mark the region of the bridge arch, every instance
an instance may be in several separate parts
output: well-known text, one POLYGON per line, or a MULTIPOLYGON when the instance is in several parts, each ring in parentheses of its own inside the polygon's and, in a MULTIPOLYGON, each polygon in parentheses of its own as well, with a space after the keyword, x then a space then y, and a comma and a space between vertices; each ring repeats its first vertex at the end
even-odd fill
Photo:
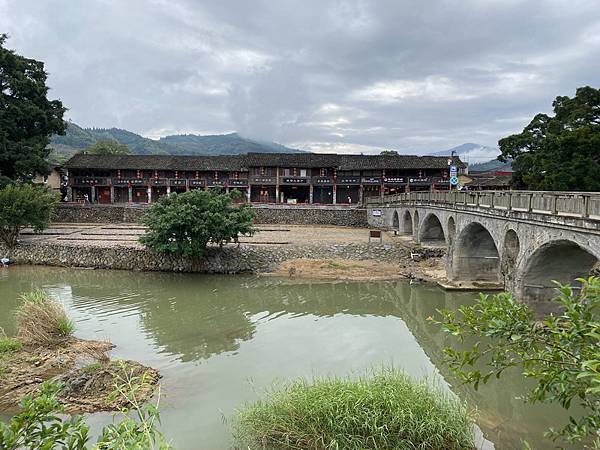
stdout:
POLYGON ((426 215, 420 228, 419 242, 424 242, 437 243, 445 242, 445 238, 446 238, 442 224, 439 218, 436 214, 430 212, 430 213, 426 215))
POLYGON ((402 234, 412 235, 413 233, 413 219, 410 210, 406 209, 402 215, 401 230, 402 234))
POLYGON ((454 246, 453 255, 452 279, 456 281, 480 281, 498 283, 500 282, 500 256, 494 239, 490 232, 479 222, 471 222, 461 231, 454 246))
POLYGON ((394 230, 399 230, 400 225, 399 222, 399 216, 398 211, 394 211, 393 217, 392 226, 394 230))
POLYGON ((553 281, 575 285, 575 278, 587 277, 592 269, 598 261, 598 257, 571 240, 556 240, 548 242, 535 250, 526 262, 518 295, 520 300, 532 304, 538 304, 537 309, 546 310, 539 304, 552 298, 556 296, 555 285, 553 281))

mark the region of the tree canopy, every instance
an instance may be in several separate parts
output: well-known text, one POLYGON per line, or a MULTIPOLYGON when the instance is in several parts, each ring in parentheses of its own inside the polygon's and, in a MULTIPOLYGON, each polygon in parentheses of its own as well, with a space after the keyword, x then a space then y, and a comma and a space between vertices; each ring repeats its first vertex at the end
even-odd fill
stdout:
POLYGON ((48 227, 55 205, 58 200, 58 196, 50 191, 46 186, 42 185, 24 184, 20 185, 10 184, 0 190, 0 242, 4 244, 10 249, 16 246, 20 231, 25 227, 32 227, 35 232, 40 232, 48 227))
POLYGON ((600 90, 588 86, 577 89, 575 97, 560 96, 553 102, 554 116, 538 113, 521 133, 509 136, 499 141, 501 154, 498 159, 505 162, 512 159, 514 172, 513 181, 514 187, 536 190, 561 190, 600 191, 600 90))
POLYGON ((252 222, 254 215, 249 205, 234 206, 232 200, 236 194, 224 193, 217 189, 204 190, 195 190, 180 194, 174 193, 163 197, 151 207, 147 214, 140 221, 148 227, 148 231, 140 238, 140 242, 156 252, 196 258, 205 255, 208 243, 222 245, 232 241, 236 243, 239 235, 249 235, 253 233, 252 222))
POLYGON ((94 143, 81 151, 84 153, 99 155, 125 155, 132 154, 128 146, 124 144, 121 144, 115 141, 105 140, 94 143))
POLYGON ((51 151, 48 147, 52 134, 64 134, 66 126, 63 120, 65 109, 59 100, 48 100, 47 95, 49 89, 46 85, 47 74, 44 69, 43 62, 23 57, 8 49, 4 45, 8 37, 6 34, 0 34, 0 174, 12 179, 30 180, 37 174, 44 175, 50 173, 46 159, 51 151))

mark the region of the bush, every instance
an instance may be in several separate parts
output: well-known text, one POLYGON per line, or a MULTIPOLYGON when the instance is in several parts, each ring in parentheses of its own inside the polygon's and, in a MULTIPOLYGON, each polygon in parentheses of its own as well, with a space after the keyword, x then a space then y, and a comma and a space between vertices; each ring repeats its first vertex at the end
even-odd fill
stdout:
POLYGON ((238 235, 251 235, 253 231, 252 224, 253 212, 247 205, 235 206, 231 203, 235 194, 226 194, 217 189, 210 190, 195 190, 180 194, 174 193, 163 197, 151 207, 148 213, 142 218, 142 223, 148 227, 148 231, 140 238, 140 242, 156 252, 191 257, 200 257, 205 255, 208 243, 222 245, 232 241, 237 242, 238 235))
POLYGON ((474 449, 473 422, 463 403, 424 382, 415 381, 403 373, 393 370, 385 370, 357 380, 334 378, 317 379, 311 384, 302 379, 288 385, 282 390, 269 393, 266 400, 255 403, 238 412, 234 424, 234 436, 240 447, 258 449, 365 449, 369 448, 402 449, 474 449))
POLYGON ((4 243, 10 250, 17 245, 19 235, 22 228, 28 227, 32 227, 35 232, 40 232, 47 228, 54 210, 55 205, 58 200, 58 196, 52 193, 44 186, 40 185, 23 184, 21 185, 8 185, 0 190, 0 242, 4 243))
POLYGON ((449 348, 445 350, 450 368, 466 383, 477 387, 491 379, 500 377, 505 369, 516 366, 523 375, 536 383, 526 398, 529 402, 557 403, 568 410, 574 401, 581 407, 562 430, 549 430, 547 434, 554 439, 563 438, 569 442, 578 442, 587 447, 600 449, 600 308, 600 278, 591 277, 587 280, 579 279, 583 286, 579 292, 568 286, 558 285, 558 295, 554 300, 561 312, 537 321, 535 313, 528 305, 521 303, 510 294, 504 293, 492 296, 482 295, 476 304, 459 308, 458 312, 442 311, 441 325, 445 331, 458 338, 461 342, 466 338, 485 338, 467 350, 449 348))
POLYGON ((69 320, 62 305, 48 296, 44 291, 40 290, 21 295, 23 302, 16 311, 17 331, 17 336, 22 342, 40 345, 51 345, 73 334, 75 327, 72 321, 69 320))

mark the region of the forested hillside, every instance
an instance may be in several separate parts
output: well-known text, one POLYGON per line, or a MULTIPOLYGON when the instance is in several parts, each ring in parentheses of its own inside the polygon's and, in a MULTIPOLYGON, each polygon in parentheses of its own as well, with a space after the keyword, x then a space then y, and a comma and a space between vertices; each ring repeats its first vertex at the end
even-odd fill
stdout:
POLYGON ((252 152, 300 152, 300 150, 292 149, 276 143, 258 141, 245 138, 235 133, 223 135, 202 136, 194 135, 176 135, 164 137, 159 140, 152 140, 126 130, 115 128, 108 129, 92 128, 82 128, 73 123, 69 123, 65 136, 53 136, 50 146, 55 150, 55 155, 58 160, 68 157, 86 147, 103 140, 115 141, 128 146, 133 154, 157 154, 222 155, 252 152))

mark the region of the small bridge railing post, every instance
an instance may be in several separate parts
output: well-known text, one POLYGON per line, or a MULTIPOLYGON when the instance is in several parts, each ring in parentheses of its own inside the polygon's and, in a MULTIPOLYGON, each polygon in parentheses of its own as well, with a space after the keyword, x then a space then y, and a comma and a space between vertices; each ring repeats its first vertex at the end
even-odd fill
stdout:
POLYGON ((589 218, 589 212, 590 196, 588 195, 583 195, 582 215, 583 218, 589 218))
POLYGON ((512 192, 508 192, 507 208, 505 208, 509 211, 512 210, 512 192))
POLYGON ((530 193, 528 197, 528 205, 527 210, 528 212, 532 212, 533 206, 533 193, 530 193))
POLYGON ((557 215, 558 213, 558 195, 554 194, 552 195, 551 208, 551 214, 553 215, 557 215))
POLYGON ((490 209, 494 209, 495 207, 495 198, 496 192, 494 191, 492 191, 490 197, 490 206, 489 204, 490 209))

